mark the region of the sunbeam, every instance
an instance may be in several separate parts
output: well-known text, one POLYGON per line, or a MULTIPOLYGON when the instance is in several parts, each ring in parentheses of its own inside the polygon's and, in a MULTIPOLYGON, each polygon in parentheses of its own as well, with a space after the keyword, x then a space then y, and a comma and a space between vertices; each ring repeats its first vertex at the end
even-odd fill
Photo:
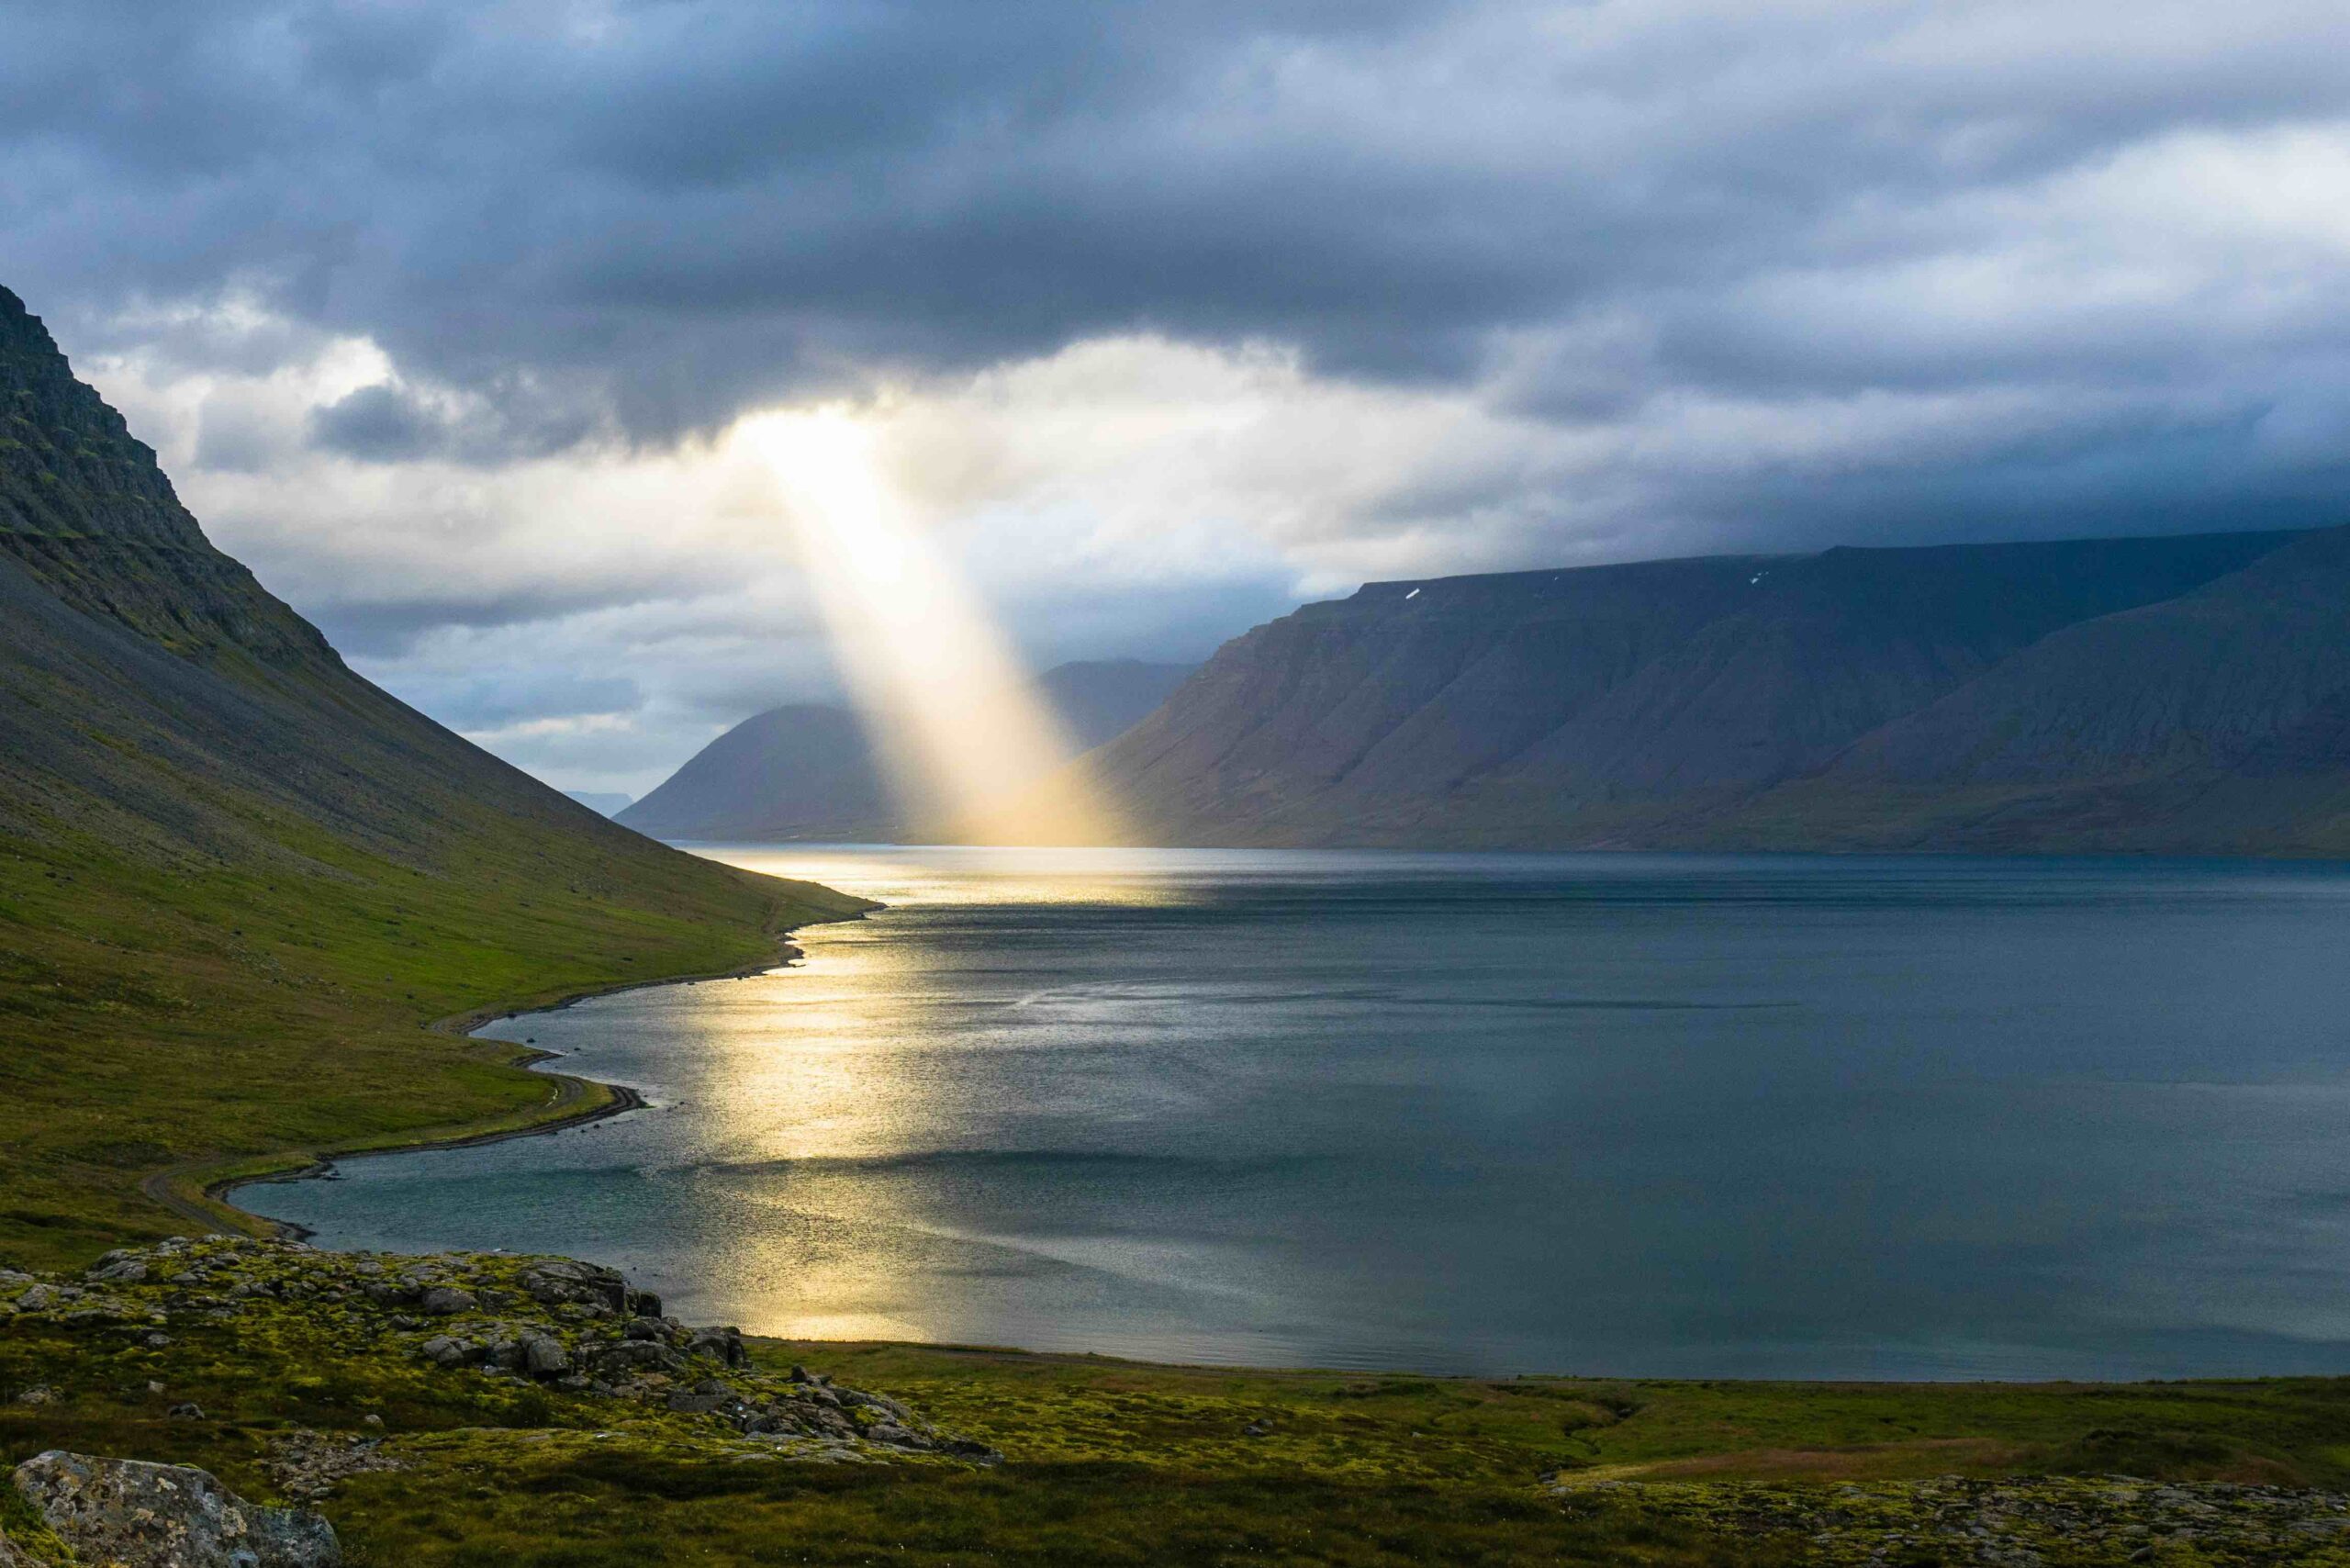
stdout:
POLYGON ((1076 750, 986 606, 914 519, 877 460, 872 431, 842 409, 763 415, 738 425, 735 439, 771 473, 831 633, 838 662, 909 815, 941 838, 1012 838, 1030 843, 1097 844, 1119 841, 1113 815, 1070 763, 1076 750))

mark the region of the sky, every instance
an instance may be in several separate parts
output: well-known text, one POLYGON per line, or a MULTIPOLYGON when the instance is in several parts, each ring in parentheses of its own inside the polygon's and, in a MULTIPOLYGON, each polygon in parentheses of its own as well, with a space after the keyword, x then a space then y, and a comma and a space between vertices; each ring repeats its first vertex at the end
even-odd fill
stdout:
POLYGON ((2350 442, 2350 11, 2336 1, 1682 0, 1536 6, 1504 0, 405 0, 398 4, 17 0, 0 62, 0 271, 162 459, 212 537, 328 632, 358 669, 559 786, 640 793, 736 719, 840 684, 797 533, 764 502, 740 430, 777 415, 852 423, 898 506, 1038 666, 1074 657, 1198 658, 1255 622, 1368 580, 1694 554, 2340 522, 2350 442))

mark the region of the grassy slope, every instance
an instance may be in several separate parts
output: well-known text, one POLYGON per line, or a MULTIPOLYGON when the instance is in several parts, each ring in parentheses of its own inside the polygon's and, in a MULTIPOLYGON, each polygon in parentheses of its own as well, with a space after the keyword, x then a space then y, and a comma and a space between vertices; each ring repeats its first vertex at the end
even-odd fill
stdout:
POLYGON ((430 874, 326 844, 312 847, 335 875, 278 868, 173 868, 122 859, 86 839, 0 841, 0 1260, 42 1268, 87 1257, 124 1238, 167 1235, 187 1225, 139 1194, 143 1176, 193 1160, 302 1159, 311 1153, 528 1117, 551 1100, 549 1081, 514 1069, 515 1047, 426 1030, 428 1020, 469 1009, 513 1005, 655 977, 725 970, 770 959, 782 927, 845 912, 820 890, 680 871, 660 886, 640 873, 609 892, 548 877, 543 837, 518 830, 513 842, 485 849, 461 874, 430 874))
POLYGON ((39 321, 0 288, 0 1262, 51 1266, 190 1224, 140 1194, 141 1180, 208 1163, 301 1160, 314 1151, 526 1120, 547 1112, 551 1083, 513 1066, 514 1047, 427 1030, 431 1019, 644 980, 732 969, 772 958, 782 928, 867 907, 826 889, 762 879, 692 858, 618 828, 434 724, 352 673, 316 631, 207 542, 144 445, 72 370, 39 321))

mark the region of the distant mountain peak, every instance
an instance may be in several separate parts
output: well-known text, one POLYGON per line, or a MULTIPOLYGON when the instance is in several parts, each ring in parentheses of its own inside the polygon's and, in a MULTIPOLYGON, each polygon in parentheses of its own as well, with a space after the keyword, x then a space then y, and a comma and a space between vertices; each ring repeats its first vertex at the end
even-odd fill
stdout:
MULTIPOLYGON (((796 702, 755 714, 713 741, 665 782, 617 816, 625 824, 659 837, 685 841, 890 841, 945 830, 909 820, 898 802, 866 720, 844 706, 796 702)), ((1038 677, 1037 688, 1079 752, 1092 748, 1137 722, 1188 677, 1195 666, 1123 658, 1064 663, 1038 677)))

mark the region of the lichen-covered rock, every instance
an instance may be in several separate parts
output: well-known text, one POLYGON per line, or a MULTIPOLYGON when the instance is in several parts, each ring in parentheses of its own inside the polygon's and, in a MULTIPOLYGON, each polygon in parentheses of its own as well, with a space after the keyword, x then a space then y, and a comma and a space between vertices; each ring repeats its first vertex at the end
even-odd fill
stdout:
POLYGON ((436 1336, 425 1341, 420 1348, 420 1354, 439 1366, 453 1367, 464 1364, 476 1348, 464 1339, 449 1336, 436 1336))
POLYGON ((13 1479, 50 1528, 84 1562, 135 1568, 339 1568, 342 1557, 333 1529, 322 1517, 306 1510, 263 1507, 242 1501, 203 1470, 50 1450, 17 1466, 13 1479))
POLYGON ((386 1452, 382 1439, 335 1436, 301 1428, 274 1443, 266 1467, 273 1483, 287 1495, 306 1503, 321 1500, 350 1476, 374 1472, 405 1469, 404 1462, 386 1452))
POLYGON ((470 1292, 449 1286, 435 1286, 424 1292, 419 1302, 420 1310, 433 1316, 453 1316, 473 1310, 479 1303, 470 1292))
POLYGON ((616 1270, 572 1260, 550 1259, 529 1266, 517 1282, 527 1294, 544 1305, 571 1305, 595 1308, 600 1313, 623 1314, 629 1311, 632 1294, 621 1274, 616 1270))
POLYGON ((106 1254, 85 1272, 85 1278, 95 1282, 139 1283, 148 1277, 148 1265, 145 1260, 130 1249, 118 1249, 106 1254))
POLYGON ((525 1370, 535 1377, 548 1378, 560 1376, 572 1371, 572 1357, 561 1340, 552 1336, 534 1334, 526 1337, 522 1342, 525 1358, 525 1370))

